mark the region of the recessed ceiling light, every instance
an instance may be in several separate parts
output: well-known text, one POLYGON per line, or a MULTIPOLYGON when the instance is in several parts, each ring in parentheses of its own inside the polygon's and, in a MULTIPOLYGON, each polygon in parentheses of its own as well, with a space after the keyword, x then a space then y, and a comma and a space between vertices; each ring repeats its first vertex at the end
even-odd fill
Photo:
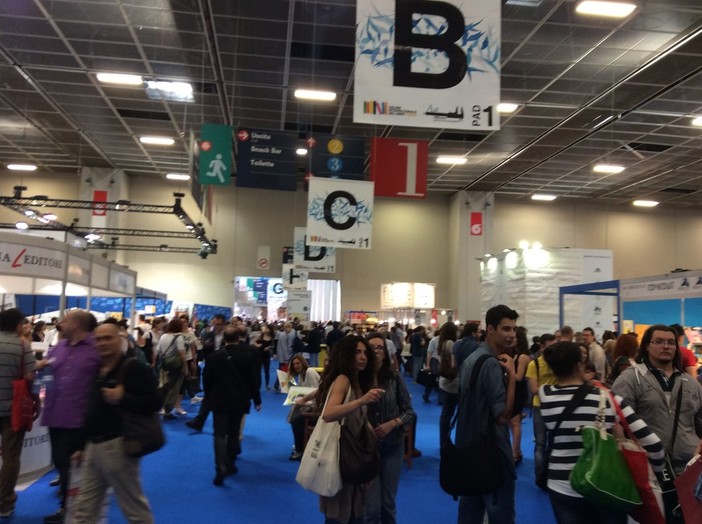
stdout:
POLYGON ((598 164, 593 167, 593 171, 597 173, 612 174, 617 174, 623 172, 626 167, 618 165, 602 164, 598 164))
POLYGON ((499 103, 497 106, 497 112, 499 113, 508 114, 512 113, 518 109, 519 105, 514 103, 499 103))
POLYGON ((576 12, 581 14, 617 18, 624 18, 633 12, 637 7, 635 4, 627 2, 606 1, 596 0, 584 0, 576 6, 576 12))
POLYGON ((47 220, 55 220, 57 219, 57 215, 53 213, 45 213, 42 217, 47 220))
POLYGON ((173 173, 169 173, 165 175, 167 179, 172 180, 185 181, 190 179, 190 175, 186 174, 173 173))
POLYGON ((462 165, 467 162, 467 158, 458 156, 438 156, 436 162, 440 164, 458 165, 462 165))
POLYGON ((169 137, 151 136, 143 136, 139 138, 140 142, 144 144, 155 145, 161 145, 170 146, 175 143, 174 139, 169 137))
POLYGON ((646 200, 635 200, 633 203, 634 206, 643 207, 654 207, 658 205, 659 203, 658 201, 646 200))
POLYGON ((293 95, 297 98, 310 100, 323 101, 332 101, 336 99, 336 93, 328 91, 311 90, 303 89, 296 89, 293 95))
POLYGON ((694 126, 702 126, 702 116, 698 116, 694 118, 691 123, 694 126))
POLYGON ((7 167, 9 170, 28 171, 35 171, 37 168, 37 166, 32 164, 8 164, 7 167))
POLYGON ((531 197, 532 200, 541 201, 552 201, 556 199, 557 197, 556 195, 546 194, 533 194, 531 197))
POLYGON ((29 227, 28 223, 24 221, 19 221, 15 224, 17 229, 24 230, 28 229, 29 227))
POLYGON ((98 73, 97 78, 100 82, 124 85, 139 85, 143 84, 143 78, 139 75, 130 74, 110 73, 98 73))
POLYGON ((102 237, 99 235, 94 233, 90 233, 86 235, 85 234, 85 239, 91 242, 94 241, 98 240, 102 237))
POLYGON ((166 100, 180 102, 194 102, 193 88, 191 84, 186 82, 153 80, 146 83, 146 91, 149 98, 157 100, 166 100))
POLYGON ((25 216, 30 217, 30 218, 36 216, 37 213, 33 210, 29 209, 26 209, 24 212, 25 216))
POLYGON ((296 150, 296 154, 302 156, 307 155, 308 151, 306 148, 297 148, 296 150))

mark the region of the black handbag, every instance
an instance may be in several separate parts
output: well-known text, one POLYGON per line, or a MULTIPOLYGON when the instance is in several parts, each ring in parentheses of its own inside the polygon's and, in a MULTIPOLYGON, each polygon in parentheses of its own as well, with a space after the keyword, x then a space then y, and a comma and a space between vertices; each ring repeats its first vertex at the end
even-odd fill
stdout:
MULTIPOLYGON (((155 411, 154 413, 142 414, 120 409, 123 425, 123 433, 124 451, 127 456, 137 458, 156 451, 163 447, 166 441, 159 415, 155 411)), ((127 358, 121 365, 118 377, 118 383, 122 385, 127 366, 134 360, 127 358)))
MULTIPOLYGON (((445 492, 451 495, 456 499, 460 496, 488 493, 496 490, 503 483, 499 452, 492 417, 488 421, 488 431, 471 441, 465 446, 458 447, 450 440, 440 449, 440 485, 445 492)), ((488 355, 484 355, 478 358, 474 365, 469 382, 469 391, 465 394, 472 395, 475 389, 476 380, 484 362, 488 358, 495 358, 488 355)), ((458 416, 461 412, 460 404, 450 427, 454 427, 458 416)))
POLYGON ((341 427, 339 455, 339 463, 341 475, 344 482, 352 484, 364 484, 374 479, 379 475, 381 464, 380 455, 375 434, 365 421, 358 435, 354 435, 344 423, 341 427))
POLYGON ((433 388, 437 386, 438 381, 438 377, 433 373, 430 370, 422 369, 418 371, 416 382, 422 386, 429 387, 433 388))

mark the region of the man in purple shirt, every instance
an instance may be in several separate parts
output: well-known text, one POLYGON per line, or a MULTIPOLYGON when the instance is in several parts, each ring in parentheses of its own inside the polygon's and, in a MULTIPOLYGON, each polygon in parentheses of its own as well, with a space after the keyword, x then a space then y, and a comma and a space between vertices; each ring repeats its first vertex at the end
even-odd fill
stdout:
POLYGON ((59 474, 59 483, 62 497, 61 506, 57 512, 44 518, 44 523, 60 523, 64 520, 66 496, 69 484, 70 457, 76 451, 82 449, 85 441, 84 426, 90 391, 98 372, 101 361, 100 355, 94 344, 92 333, 96 326, 96 320, 90 313, 80 310, 69 312, 60 324, 60 331, 63 338, 49 352, 46 359, 39 361, 37 368, 42 369, 48 366, 53 373, 53 385, 46 390, 42 424, 49 427, 53 463, 59 474))

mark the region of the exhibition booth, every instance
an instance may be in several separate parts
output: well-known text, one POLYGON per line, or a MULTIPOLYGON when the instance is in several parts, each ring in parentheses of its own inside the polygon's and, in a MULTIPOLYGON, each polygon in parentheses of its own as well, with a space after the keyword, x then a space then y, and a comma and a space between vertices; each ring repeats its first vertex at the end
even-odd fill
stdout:
MULTIPOLYGON (((86 298, 86 308, 90 310, 92 297, 128 297, 134 300, 136 291, 136 273, 124 267, 59 241, 14 234, 0 233, 0 290, 3 308, 16 307, 15 294, 59 296, 59 311, 65 311, 68 307, 67 296, 80 296, 86 298)), ((34 429, 26 434, 22 455, 20 477, 36 476, 51 467, 51 455, 48 428, 35 424, 34 429)))

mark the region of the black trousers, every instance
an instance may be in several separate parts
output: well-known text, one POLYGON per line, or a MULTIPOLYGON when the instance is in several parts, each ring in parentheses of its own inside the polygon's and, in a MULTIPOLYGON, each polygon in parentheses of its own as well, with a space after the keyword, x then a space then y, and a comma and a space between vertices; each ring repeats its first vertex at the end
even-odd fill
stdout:
POLYGON ((61 501, 61 507, 65 508, 66 497, 70 481, 70 477, 71 455, 77 451, 83 448, 85 441, 85 436, 82 428, 64 428, 50 427, 49 432, 52 451, 52 460, 59 475, 59 484, 62 496, 61 501))
POLYGON ((239 449, 239 436, 242 419, 244 414, 243 410, 236 411, 213 411, 214 444, 215 466, 216 472, 225 476, 234 465, 239 449))

